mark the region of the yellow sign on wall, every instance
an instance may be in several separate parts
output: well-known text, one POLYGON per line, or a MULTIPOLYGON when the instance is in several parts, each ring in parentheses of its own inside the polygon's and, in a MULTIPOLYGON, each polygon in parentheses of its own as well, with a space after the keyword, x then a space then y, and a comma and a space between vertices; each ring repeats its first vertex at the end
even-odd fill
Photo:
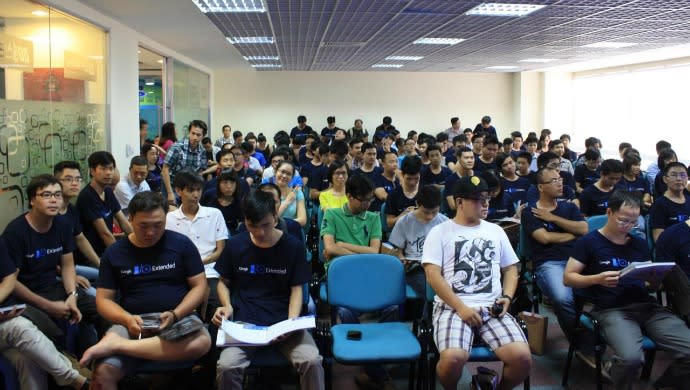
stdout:
POLYGON ((0 67, 7 68, 18 68, 29 72, 33 71, 33 43, 30 41, 22 39, 6 33, 0 33, 0 67))

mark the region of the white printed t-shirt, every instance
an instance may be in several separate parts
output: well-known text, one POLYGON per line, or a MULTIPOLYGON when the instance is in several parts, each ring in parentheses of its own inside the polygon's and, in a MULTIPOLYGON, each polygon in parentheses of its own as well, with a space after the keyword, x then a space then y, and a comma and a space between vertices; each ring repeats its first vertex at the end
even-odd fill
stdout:
MULTIPOLYGON (((518 258, 511 246, 508 237, 500 226, 481 220, 479 225, 470 227, 459 225, 452 219, 436 226, 431 230, 426 238, 423 251, 422 262, 441 266, 442 275, 453 291, 466 305, 475 308, 491 306, 502 294, 501 275, 501 269, 519 262, 518 258)), ((443 302, 437 295, 435 301, 443 302)))

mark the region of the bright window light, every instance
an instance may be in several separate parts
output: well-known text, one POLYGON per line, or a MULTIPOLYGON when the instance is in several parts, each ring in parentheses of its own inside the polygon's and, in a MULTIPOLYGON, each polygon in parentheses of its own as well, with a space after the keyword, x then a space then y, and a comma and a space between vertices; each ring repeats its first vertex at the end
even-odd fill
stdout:
POLYGON ((266 11, 265 7, 262 0, 193 0, 193 3, 199 8, 202 13, 245 13, 258 12, 262 13, 266 11))
POLYGON ((390 56, 385 58, 385 60, 390 61, 417 61, 423 58, 425 58, 421 56, 390 56))
POLYGON ((227 40, 232 44, 274 44, 274 37, 263 37, 259 36, 257 37, 227 37, 227 40))
POLYGON ((403 67, 403 64, 376 64, 372 65, 372 68, 399 68, 403 67))
POLYGON ((243 58, 247 61, 279 61, 281 57, 277 56, 243 56, 243 58))
POLYGON ((491 66, 486 68, 486 69, 493 70, 513 70, 519 68, 516 66, 491 66))
POLYGON ((465 15, 488 16, 520 17, 528 15, 546 6, 545 5, 529 4, 494 3, 483 3, 466 12, 465 15))
POLYGON ((254 68, 280 68, 283 66, 280 64, 252 64, 251 66, 254 68))
POLYGON ((35 16, 44 17, 49 15, 48 12, 47 12, 43 10, 36 10, 31 12, 31 14, 35 16))
POLYGON ((637 43, 627 42, 617 42, 603 41, 582 46, 582 47, 589 48, 606 48, 613 49, 620 48, 629 47, 637 45, 637 43))
POLYGON ((519 62, 539 63, 546 63, 556 61, 559 59, 541 58, 529 58, 527 59, 519 60, 519 62))
POLYGON ((452 38, 419 38, 412 43, 415 44, 422 44, 445 45, 454 45, 458 43, 462 42, 466 39, 452 38))

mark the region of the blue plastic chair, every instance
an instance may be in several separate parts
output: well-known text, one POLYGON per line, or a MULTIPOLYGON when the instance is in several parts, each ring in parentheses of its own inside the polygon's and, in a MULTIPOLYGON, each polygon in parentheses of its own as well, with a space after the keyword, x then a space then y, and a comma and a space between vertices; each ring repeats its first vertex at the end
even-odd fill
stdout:
MULTIPOLYGON (((332 262, 328 270, 328 297, 331 308, 331 324, 336 324, 338 306, 361 312, 372 312, 393 305, 399 305, 405 303, 405 275, 403 266, 397 257, 377 253, 340 256, 332 262)), ((401 322, 388 322, 384 323, 344 324, 332 325, 331 330, 333 359, 344 365, 379 364, 402 362, 410 362, 410 388, 413 383, 416 363, 420 356, 421 348, 417 339, 406 324, 401 322), (361 340, 349 340, 346 335, 350 331, 361 331, 361 340)), ((330 378, 332 365, 329 364, 327 374, 330 378)))
MULTIPOLYGON (((523 225, 521 225, 519 229, 519 240, 517 254, 520 259, 522 268, 521 275, 522 278, 526 278, 527 273, 526 268, 527 262, 531 260, 533 256, 533 248, 531 247, 529 239, 523 225)), ((532 287, 532 295, 533 311, 537 314, 539 311, 539 303, 541 300, 542 294, 536 282, 536 269, 533 267, 529 276, 532 287)))
POLYGON ((594 215, 596 216, 591 216, 586 219, 586 221, 588 225, 588 232, 591 232, 597 230, 601 228, 606 224, 608 219, 607 215, 594 215))
POLYGON ((380 213, 381 224, 382 234, 382 240, 383 242, 383 238, 387 237, 388 230, 386 213, 385 212, 386 202, 383 202, 381 206, 380 213))
MULTIPOLYGON (((438 362, 439 356, 439 352, 436 347, 433 338, 432 312, 434 299, 436 294, 432 287, 427 282, 426 289, 426 296, 425 319, 420 329, 420 338, 423 350, 422 355, 427 361, 422 367, 422 372, 419 378, 426 379, 423 382, 424 389, 436 389, 435 383, 436 379, 435 374, 435 368, 438 362)), ((489 346, 479 341, 475 337, 475 344, 473 345, 469 355, 468 362, 500 362, 500 360, 489 346)), ((530 378, 528 375, 523 384, 525 390, 530 390, 530 378)), ((527 337, 527 330, 526 325, 522 320, 518 319, 517 320, 527 337)), ((418 383, 418 389, 421 383, 418 383)))

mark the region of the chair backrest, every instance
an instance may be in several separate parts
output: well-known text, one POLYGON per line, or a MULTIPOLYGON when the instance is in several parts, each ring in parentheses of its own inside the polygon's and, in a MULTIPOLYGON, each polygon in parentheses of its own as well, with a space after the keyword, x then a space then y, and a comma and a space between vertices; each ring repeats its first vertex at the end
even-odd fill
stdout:
POLYGON ((387 217, 385 213, 386 202, 383 202, 381 206, 380 212, 380 216, 381 224, 382 234, 385 234, 388 230, 387 221, 387 217))
POLYGON ((378 254, 358 254, 341 256, 332 261, 328 269, 327 289, 329 304, 333 306, 341 306, 362 312, 369 312, 381 309, 391 305, 402 304, 405 300, 405 278, 404 267, 398 258, 390 255, 378 254))
POLYGON ((603 227, 606 223, 608 219, 607 215, 594 215, 596 216, 591 216, 586 219, 588 226, 588 232, 593 232, 591 231, 597 230, 603 227))
POLYGON ((425 297, 426 301, 430 303, 433 302, 436 295, 435 291, 434 290, 428 282, 425 285, 425 297))
POLYGON ((522 223, 519 228, 519 238, 518 249, 517 253, 520 258, 525 261, 531 259, 532 255, 532 249, 529 237, 528 236, 522 223))

